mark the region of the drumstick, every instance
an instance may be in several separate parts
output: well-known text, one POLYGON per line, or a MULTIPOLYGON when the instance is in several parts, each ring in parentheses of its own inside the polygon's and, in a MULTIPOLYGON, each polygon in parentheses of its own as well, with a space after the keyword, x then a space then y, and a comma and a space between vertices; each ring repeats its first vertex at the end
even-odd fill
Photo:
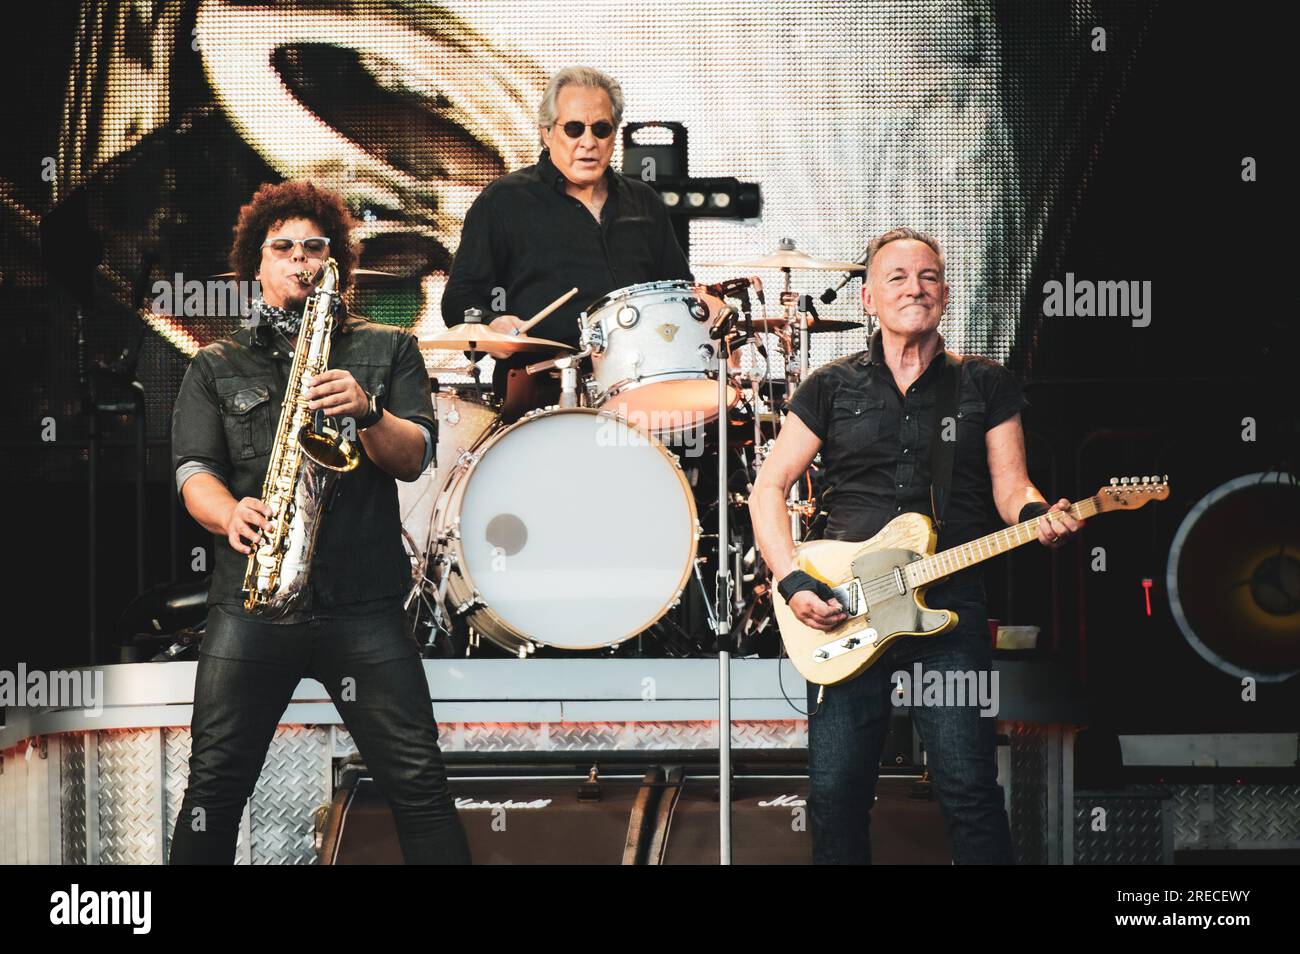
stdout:
POLYGON ((579 287, 574 287, 526 321, 522 322, 518 327, 517 333, 525 334, 539 322, 575 296, 579 291, 579 287))

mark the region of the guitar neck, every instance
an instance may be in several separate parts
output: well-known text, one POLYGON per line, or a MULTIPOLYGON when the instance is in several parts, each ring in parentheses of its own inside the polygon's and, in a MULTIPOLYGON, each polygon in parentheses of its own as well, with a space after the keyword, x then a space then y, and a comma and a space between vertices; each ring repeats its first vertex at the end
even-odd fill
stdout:
MULTIPOLYGON (((906 571, 913 586, 922 585, 947 576, 1038 539, 1038 529, 1040 521, 1048 518, 1042 515, 914 562, 908 566, 906 571)), ((1065 511, 1077 519, 1087 519, 1100 512, 1099 500, 1095 496, 1078 501, 1065 511)))

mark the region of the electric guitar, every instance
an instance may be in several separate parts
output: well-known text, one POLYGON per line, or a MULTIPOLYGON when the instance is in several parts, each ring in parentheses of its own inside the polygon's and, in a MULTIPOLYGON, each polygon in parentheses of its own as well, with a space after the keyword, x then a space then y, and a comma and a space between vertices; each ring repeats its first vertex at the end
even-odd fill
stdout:
MULTIPOLYGON (((829 686, 853 678, 873 664, 895 640, 907 636, 935 636, 952 629, 959 622, 956 612, 928 607, 924 601, 925 590, 954 573, 1038 539, 1039 516, 939 553, 933 552, 938 538, 928 515, 907 512, 895 518, 867 542, 816 540, 796 547, 793 565, 830 586, 848 618, 827 632, 802 624, 776 589, 772 589, 775 612, 784 645, 794 668, 810 682, 829 686)), ((1167 475, 1161 480, 1153 477, 1113 479, 1093 496, 1074 503, 1066 512, 1079 520, 1109 511, 1136 510, 1152 500, 1165 500, 1169 493, 1167 475)))

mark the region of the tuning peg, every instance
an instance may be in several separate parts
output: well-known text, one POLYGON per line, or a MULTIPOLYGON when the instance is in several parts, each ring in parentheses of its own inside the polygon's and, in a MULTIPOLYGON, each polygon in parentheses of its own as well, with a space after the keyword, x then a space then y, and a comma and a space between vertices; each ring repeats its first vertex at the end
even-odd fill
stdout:
POLYGON ((1120 486, 1127 486, 1129 481, 1129 477, 1124 477, 1120 479, 1120 486))
POLYGON ((1168 481, 1168 476, 1169 475, 1165 474, 1162 479, 1161 483, 1167 483, 1168 481))
POLYGON ((1111 486, 1117 486, 1120 480, 1116 477, 1111 477, 1109 481, 1111 486))
POLYGON ((1148 484, 1152 481, 1152 477, 1149 475, 1147 475, 1142 478, 1142 484, 1148 484))

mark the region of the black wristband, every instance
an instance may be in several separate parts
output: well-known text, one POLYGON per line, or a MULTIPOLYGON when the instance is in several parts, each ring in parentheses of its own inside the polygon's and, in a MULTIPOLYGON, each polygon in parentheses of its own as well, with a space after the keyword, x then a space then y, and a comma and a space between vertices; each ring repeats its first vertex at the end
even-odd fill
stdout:
POLYGON ((364 416, 356 419, 356 425, 359 431, 377 424, 383 415, 382 399, 383 391, 382 384, 373 394, 368 394, 370 409, 364 416))
POLYGON ((787 605, 796 593, 807 590, 812 591, 822 600, 827 601, 835 598, 835 594, 828 585, 801 570, 794 570, 780 581, 777 588, 787 605))
POLYGON ((1018 523, 1022 523, 1026 521, 1042 515, 1050 510, 1049 506, 1041 502, 1034 501, 1026 504, 1021 510, 1018 517, 1018 523))

